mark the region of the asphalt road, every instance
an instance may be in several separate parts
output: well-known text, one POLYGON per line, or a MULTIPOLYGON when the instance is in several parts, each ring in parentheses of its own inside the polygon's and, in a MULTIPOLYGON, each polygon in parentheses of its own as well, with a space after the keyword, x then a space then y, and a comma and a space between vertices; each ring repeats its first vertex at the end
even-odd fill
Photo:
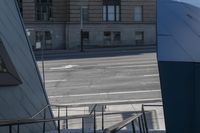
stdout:
MULTIPOLYGON (((159 78, 156 57, 156 53, 140 53, 134 54, 131 50, 125 53, 127 54, 114 53, 110 52, 110 56, 107 52, 106 56, 99 56, 105 53, 101 52, 90 54, 85 53, 86 56, 81 58, 79 53, 75 54, 73 59, 68 58, 60 60, 53 60, 45 61, 46 90, 51 103, 52 104, 85 104, 106 103, 129 102, 152 101, 159 101, 161 97, 159 78), (98 55, 95 58, 94 54, 98 55)), ((41 72, 41 61, 38 61, 38 64, 41 72)))

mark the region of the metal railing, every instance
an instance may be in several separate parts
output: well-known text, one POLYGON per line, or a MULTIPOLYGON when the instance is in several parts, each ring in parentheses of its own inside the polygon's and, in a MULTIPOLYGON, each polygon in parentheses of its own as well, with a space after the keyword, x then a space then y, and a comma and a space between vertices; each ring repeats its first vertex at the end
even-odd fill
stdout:
POLYGON ((13 131, 13 126, 17 126, 16 132, 19 133, 20 133, 20 127, 21 125, 36 124, 43 123, 42 132, 43 133, 47 132, 46 131, 46 123, 49 122, 57 122, 57 129, 58 133, 62 132, 61 131, 60 121, 65 121, 65 129, 68 129, 68 120, 72 119, 76 119, 81 118, 82 120, 82 133, 84 133, 84 119, 87 118, 91 117, 93 113, 94 121, 94 133, 96 133, 96 106, 98 105, 94 105, 92 109, 88 115, 84 115, 68 116, 68 110, 67 112, 68 106, 66 105, 47 105, 44 107, 38 112, 29 118, 22 119, 18 120, 1 120, 0 123, 0 127, 9 127, 9 133, 12 133, 13 131), (58 112, 57 117, 49 118, 47 118, 47 109, 52 107, 56 107, 58 112), (64 117, 62 117, 60 116, 61 108, 65 108, 66 109, 66 113, 64 117), (40 115, 42 114, 43 118, 41 119, 35 118, 40 115))
POLYGON ((146 119, 145 111, 144 107, 147 106, 154 106, 152 105, 142 105, 142 107, 141 111, 137 112, 136 112, 131 116, 124 120, 112 126, 105 129, 104 128, 104 116, 106 115, 113 114, 115 113, 105 113, 104 110, 106 105, 99 105, 95 104, 89 112, 88 114, 69 116, 68 115, 68 106, 66 105, 47 105, 38 112, 31 117, 32 118, 17 120, 8 120, 0 121, 0 127, 8 127, 9 131, 9 133, 11 133, 15 130, 16 133, 20 133, 20 126, 24 125, 35 124, 43 124, 42 129, 42 133, 46 133, 46 123, 51 122, 57 123, 56 127, 57 132, 60 133, 61 131, 61 121, 65 121, 65 126, 64 124, 63 129, 68 129, 68 120, 75 119, 81 119, 81 121, 82 133, 85 133, 85 119, 88 118, 93 118, 93 132, 96 133, 97 129, 97 122, 96 118, 101 116, 102 125, 101 130, 105 133, 115 133, 119 131, 125 127, 129 124, 131 124, 133 133, 136 133, 136 129, 135 127, 137 123, 138 127, 138 130, 142 133, 148 133, 148 127, 146 119), (47 109, 53 108, 51 107, 56 107, 57 113, 57 117, 47 118, 47 109), (62 109, 64 108, 66 112, 65 116, 61 116, 61 109, 62 109), (97 106, 100 106, 102 110, 98 114, 96 111, 97 106), (17 129, 12 127, 17 126, 17 129), (40 116, 39 118, 37 117, 40 116))

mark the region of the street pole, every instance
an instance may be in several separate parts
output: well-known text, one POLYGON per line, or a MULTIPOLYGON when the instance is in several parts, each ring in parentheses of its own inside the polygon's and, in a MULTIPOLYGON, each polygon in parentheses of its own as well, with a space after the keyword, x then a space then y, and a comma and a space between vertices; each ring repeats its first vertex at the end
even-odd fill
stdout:
POLYGON ((81 6, 80 20, 80 39, 81 43, 79 44, 81 44, 81 48, 80 52, 84 52, 83 43, 83 7, 81 6))

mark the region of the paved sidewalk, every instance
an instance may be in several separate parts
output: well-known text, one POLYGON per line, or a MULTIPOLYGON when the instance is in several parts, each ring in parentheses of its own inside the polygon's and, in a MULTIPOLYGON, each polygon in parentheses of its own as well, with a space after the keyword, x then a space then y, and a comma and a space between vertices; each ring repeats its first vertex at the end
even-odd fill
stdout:
MULTIPOLYGON (((129 55, 130 53, 134 54, 143 53, 155 52, 156 50, 156 46, 152 45, 148 46, 144 46, 132 47, 125 47, 107 48, 101 48, 85 49, 84 52, 80 52, 80 50, 43 50, 44 58, 48 60, 54 59, 69 58, 82 58, 97 57, 101 57, 117 55, 121 54, 122 55, 129 55)), ((41 60, 41 56, 42 52, 41 50, 39 51, 34 51, 35 55, 37 60, 41 60)))

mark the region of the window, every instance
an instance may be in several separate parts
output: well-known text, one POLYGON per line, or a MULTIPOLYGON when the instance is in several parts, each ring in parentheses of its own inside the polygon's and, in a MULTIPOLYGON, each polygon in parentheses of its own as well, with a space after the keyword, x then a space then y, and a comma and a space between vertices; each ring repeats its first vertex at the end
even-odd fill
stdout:
POLYGON ((121 33, 119 32, 113 32, 113 40, 116 41, 121 41, 121 33))
POLYGON ((36 0, 36 20, 45 21, 52 21, 52 0, 36 0))
POLYGON ((143 19, 143 7, 141 6, 135 6, 134 9, 134 21, 137 22, 141 22, 143 19))
POLYGON ((83 22, 84 23, 88 22, 88 8, 87 7, 83 7, 82 9, 81 7, 82 12, 82 16, 83 22))
POLYGON ((4 62, 3 61, 2 57, 0 55, 0 73, 6 73, 7 71, 7 69, 4 62))
POLYGON ((36 44, 35 48, 38 49, 43 49, 41 48, 46 49, 51 49, 52 47, 52 36, 50 31, 36 31, 36 44))
POLYGON ((83 40, 84 42, 88 42, 89 40, 89 32, 87 31, 85 31, 81 34, 83 34, 83 40))
POLYGON ((19 77, 13 64, 12 63, 8 54, 1 39, 0 40, 0 86, 11 86, 18 85, 22 83, 19 77))
POLYGON ((106 44, 110 44, 112 39, 111 38, 111 32, 110 31, 106 31, 105 33, 104 31, 104 43, 106 44))
POLYGON ((23 15, 23 6, 22 2, 24 1, 21 0, 17 0, 19 7, 21 15, 22 17, 23 15))
POLYGON ((135 35, 136 44, 144 44, 144 32, 142 31, 137 31, 136 30, 135 35))
POLYGON ((103 5, 103 20, 106 21, 120 21, 120 2, 121 4, 120 0, 104 0, 103 5))
POLYGON ((110 31, 105 31, 104 34, 104 43, 107 45, 114 44, 114 45, 118 44, 121 40, 121 32, 117 31, 112 32, 110 31))

